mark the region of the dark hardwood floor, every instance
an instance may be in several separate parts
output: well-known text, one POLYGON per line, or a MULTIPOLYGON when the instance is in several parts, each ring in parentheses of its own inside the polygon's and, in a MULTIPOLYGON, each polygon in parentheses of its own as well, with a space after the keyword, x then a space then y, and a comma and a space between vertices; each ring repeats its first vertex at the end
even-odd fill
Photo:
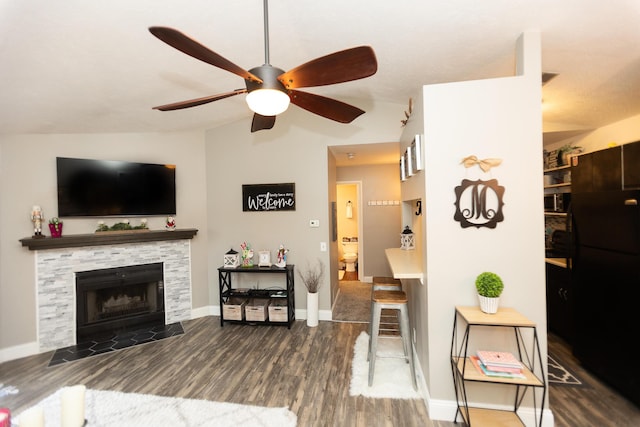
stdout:
MULTIPOLYGON (((0 398, 0 406, 7 406, 16 414, 64 386, 81 383, 92 389, 112 390, 277 407, 287 406, 298 415, 298 426, 421 426, 452 427, 455 423, 429 420, 423 400, 373 399, 349 396, 349 383, 354 343, 359 333, 367 328, 366 323, 321 322, 317 328, 307 328, 305 321, 296 321, 292 328, 231 325, 220 326, 218 317, 206 317, 183 322, 185 333, 178 336, 76 361, 48 367, 52 352, 33 356, 0 364, 0 383, 17 387, 20 393, 0 398)), ((593 378, 576 364, 571 365, 571 353, 561 341, 550 336, 550 348, 556 356, 586 382, 586 387, 550 386, 550 403, 558 426, 640 426, 640 412, 636 407, 593 378)))
POLYGON ((206 317, 182 323, 186 333, 179 336, 55 366, 47 367, 52 352, 0 364, 0 382, 17 387, 21 392, 1 398, 0 405, 7 406, 17 413, 36 403, 62 386, 83 383, 89 388, 143 393, 274 407, 288 407, 298 415, 298 426, 451 426, 455 424, 429 421, 423 400, 372 399, 348 396, 353 346, 358 335, 368 327, 362 323, 321 322, 317 328, 307 328, 305 321, 296 321, 293 328, 233 325, 220 326, 218 317, 206 317))
POLYGON ((548 351, 555 356, 558 362, 577 375, 583 383, 581 386, 561 385, 551 384, 549 394, 550 406, 554 414, 555 426, 560 427, 592 427, 610 426, 615 427, 635 427, 640 426, 640 409, 636 406, 582 367, 579 362, 573 355, 570 347, 560 338, 549 332, 548 337, 548 351))

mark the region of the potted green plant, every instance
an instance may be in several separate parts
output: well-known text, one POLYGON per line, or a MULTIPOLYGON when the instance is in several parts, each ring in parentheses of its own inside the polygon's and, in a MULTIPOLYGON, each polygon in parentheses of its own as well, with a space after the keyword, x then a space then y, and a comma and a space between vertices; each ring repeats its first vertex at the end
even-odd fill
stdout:
POLYGON ((475 284, 479 299, 481 310, 486 313, 493 314, 497 312, 498 308, 499 298, 504 288, 504 284, 500 276, 492 272, 483 272, 477 276, 475 284))
POLYGON ((558 166, 569 165, 569 159, 570 155, 576 152, 581 152, 582 147, 571 145, 571 143, 567 143, 558 149, 558 155, 557 162, 558 166))
POLYGON ((314 327, 318 325, 319 310, 318 299, 318 291, 322 283, 322 279, 324 274, 324 265, 319 258, 317 266, 312 267, 307 264, 307 269, 305 272, 297 271, 304 284, 307 289, 307 326, 314 327))

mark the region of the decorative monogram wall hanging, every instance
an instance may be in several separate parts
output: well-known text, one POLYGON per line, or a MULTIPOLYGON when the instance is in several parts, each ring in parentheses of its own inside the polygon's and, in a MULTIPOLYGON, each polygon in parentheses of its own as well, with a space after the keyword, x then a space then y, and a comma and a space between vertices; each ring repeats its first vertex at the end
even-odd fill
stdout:
MULTIPOLYGON (((456 200, 455 204, 456 208, 454 219, 459 222, 462 228, 472 227, 481 228, 479 227, 495 228, 498 222, 504 221, 502 209, 503 204, 504 187, 500 186, 496 179, 484 180, 479 179, 475 180, 463 179, 460 186, 455 187, 456 200)), ((475 156, 469 156, 461 160, 466 169, 476 165, 485 173, 489 172, 492 167, 500 166, 502 159, 488 159, 480 160, 475 156)))

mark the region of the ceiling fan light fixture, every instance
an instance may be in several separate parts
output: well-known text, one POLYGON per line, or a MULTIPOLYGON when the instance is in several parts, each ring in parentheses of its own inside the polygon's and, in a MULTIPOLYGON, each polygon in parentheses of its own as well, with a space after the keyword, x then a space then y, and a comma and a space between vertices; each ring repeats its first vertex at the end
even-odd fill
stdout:
POLYGON ((252 111, 263 116, 275 116, 286 111, 289 105, 290 101, 289 95, 282 91, 277 89, 256 89, 247 94, 246 99, 247 104, 252 111))

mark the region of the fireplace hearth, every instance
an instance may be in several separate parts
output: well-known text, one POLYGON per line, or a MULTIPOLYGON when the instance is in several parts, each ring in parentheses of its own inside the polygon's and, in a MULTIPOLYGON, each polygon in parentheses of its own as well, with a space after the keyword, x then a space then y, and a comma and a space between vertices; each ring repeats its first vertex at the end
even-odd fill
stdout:
POLYGON ((78 343, 107 337, 148 326, 160 326, 165 324, 164 290, 163 275, 163 263, 154 263, 76 272, 76 339, 78 343))

